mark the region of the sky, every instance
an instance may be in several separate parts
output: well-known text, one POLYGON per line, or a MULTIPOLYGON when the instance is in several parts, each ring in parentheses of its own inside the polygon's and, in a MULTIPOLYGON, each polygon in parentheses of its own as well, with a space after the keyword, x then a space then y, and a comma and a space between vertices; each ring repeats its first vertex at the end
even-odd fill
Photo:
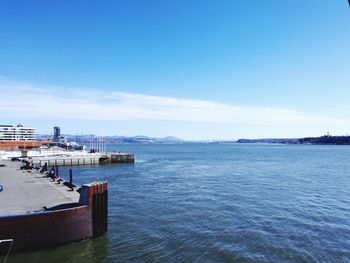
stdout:
POLYGON ((350 8, 347 0, 270 0, 232 1, 181 0, 59 1, 31 1, 1 0, 0 5, 0 124, 21 124, 37 128, 38 133, 51 134, 53 126, 60 126, 62 133, 108 135, 146 135, 154 137, 176 136, 185 139, 196 140, 281 137, 292 138, 323 135, 329 132, 333 135, 350 135, 350 8))

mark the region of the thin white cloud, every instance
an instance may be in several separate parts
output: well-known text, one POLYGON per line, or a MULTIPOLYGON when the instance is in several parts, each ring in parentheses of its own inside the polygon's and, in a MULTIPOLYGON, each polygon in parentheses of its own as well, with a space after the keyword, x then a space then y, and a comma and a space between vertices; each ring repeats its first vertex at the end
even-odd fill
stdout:
POLYGON ((30 84, 0 81, 0 117, 4 118, 29 119, 42 119, 47 118, 54 119, 107 120, 158 120, 175 121, 221 123, 263 125, 295 125, 344 124, 345 120, 335 119, 310 115, 297 111, 278 108, 271 108, 251 106, 239 106, 203 100, 184 99, 118 92, 112 92, 87 89, 78 89, 70 90, 66 88, 37 86, 30 84))

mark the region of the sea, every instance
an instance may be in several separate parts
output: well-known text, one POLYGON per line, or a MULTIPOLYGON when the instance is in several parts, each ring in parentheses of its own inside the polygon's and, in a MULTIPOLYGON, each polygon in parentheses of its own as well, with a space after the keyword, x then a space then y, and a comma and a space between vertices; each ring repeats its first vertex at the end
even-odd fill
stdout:
POLYGON ((118 164, 59 168, 60 177, 68 178, 69 168, 73 169, 73 179, 76 185, 101 180, 108 180, 109 198, 108 232, 102 237, 29 253, 10 254, 8 262, 161 262, 350 262, 350 146, 292 145, 266 144, 195 144, 154 145, 108 145, 108 151, 134 152, 136 160, 135 164, 118 164))

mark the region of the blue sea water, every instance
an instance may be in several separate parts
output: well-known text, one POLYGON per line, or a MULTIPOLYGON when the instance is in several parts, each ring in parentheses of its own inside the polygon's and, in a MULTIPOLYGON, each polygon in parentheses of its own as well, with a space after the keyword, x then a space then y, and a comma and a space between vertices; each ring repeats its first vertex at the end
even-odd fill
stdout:
MULTIPOLYGON (((74 182, 80 184, 100 180, 108 180, 109 188, 109 218, 108 233, 102 237, 30 253, 12 254, 7 262, 350 262, 350 146, 344 146, 216 144, 184 144, 180 145, 109 145, 110 150, 135 152, 136 164, 73 167, 74 182)), ((68 175, 68 168, 60 168, 61 177, 68 175)))

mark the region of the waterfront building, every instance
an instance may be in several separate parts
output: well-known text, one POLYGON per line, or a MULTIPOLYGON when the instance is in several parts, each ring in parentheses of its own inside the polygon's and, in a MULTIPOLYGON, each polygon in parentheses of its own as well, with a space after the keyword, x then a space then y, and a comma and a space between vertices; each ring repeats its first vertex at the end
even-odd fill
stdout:
POLYGON ((59 142, 61 138, 61 134, 60 127, 56 126, 54 128, 53 142, 59 142))
POLYGON ((0 141, 35 141, 35 128, 30 127, 26 127, 20 124, 16 125, 18 126, 8 125, 0 125, 0 141))

